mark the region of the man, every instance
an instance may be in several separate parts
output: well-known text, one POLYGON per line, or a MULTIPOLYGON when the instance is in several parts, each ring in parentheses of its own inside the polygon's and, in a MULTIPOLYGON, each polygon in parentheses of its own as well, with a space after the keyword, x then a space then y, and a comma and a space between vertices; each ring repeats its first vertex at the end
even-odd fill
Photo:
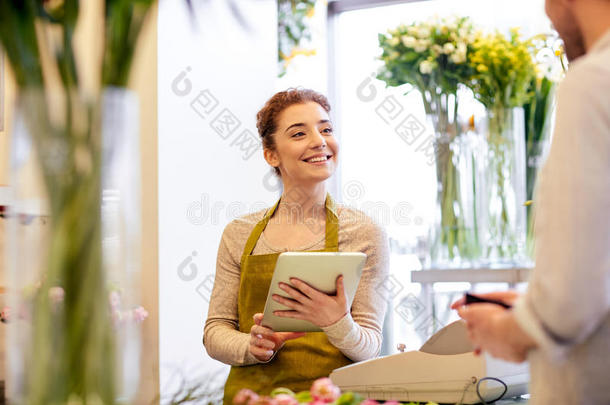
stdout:
POLYGON ((487 294, 488 298, 499 299, 514 305, 512 311, 493 304, 474 304, 463 307, 463 299, 452 305, 467 323, 470 337, 478 351, 486 351, 496 357, 518 362, 528 359, 530 363, 532 404, 610 404, 610 104, 610 0, 546 0, 546 12, 564 41, 567 55, 571 61, 570 70, 558 89, 557 121, 549 157, 540 175, 536 216, 536 267, 532 273, 527 293, 520 297, 514 292, 487 294))

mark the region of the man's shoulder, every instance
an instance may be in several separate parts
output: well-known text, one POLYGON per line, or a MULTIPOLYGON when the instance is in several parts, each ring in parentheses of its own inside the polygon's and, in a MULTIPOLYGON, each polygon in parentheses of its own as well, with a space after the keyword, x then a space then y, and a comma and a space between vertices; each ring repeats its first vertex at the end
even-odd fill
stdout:
POLYGON ((574 61, 570 66, 569 70, 560 86, 561 91, 564 92, 585 94, 589 93, 607 96, 610 91, 610 47, 601 51, 586 55, 574 61))

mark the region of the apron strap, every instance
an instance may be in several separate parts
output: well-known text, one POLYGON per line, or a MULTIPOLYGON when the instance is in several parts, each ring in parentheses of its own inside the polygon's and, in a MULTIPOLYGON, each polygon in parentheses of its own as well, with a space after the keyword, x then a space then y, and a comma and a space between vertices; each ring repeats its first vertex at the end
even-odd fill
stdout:
POLYGON ((242 255, 240 264, 243 269, 245 260, 253 251, 259 238, 279 204, 280 200, 278 200, 271 208, 267 210, 264 217, 256 224, 247 241, 242 255))
POLYGON ((339 224, 338 217, 336 211, 336 206, 334 201, 331 197, 329 193, 327 193, 326 202, 326 222, 325 245, 325 250, 331 250, 338 251, 338 238, 339 224))
MULTIPOLYGON (((331 249, 338 250, 338 235, 339 225, 335 203, 328 192, 325 200, 326 216, 325 247, 325 250, 331 249)), ((253 251, 259 238, 279 204, 281 199, 280 199, 268 210, 263 218, 256 224, 247 241, 241 258, 241 266, 243 267, 245 260, 253 251)))

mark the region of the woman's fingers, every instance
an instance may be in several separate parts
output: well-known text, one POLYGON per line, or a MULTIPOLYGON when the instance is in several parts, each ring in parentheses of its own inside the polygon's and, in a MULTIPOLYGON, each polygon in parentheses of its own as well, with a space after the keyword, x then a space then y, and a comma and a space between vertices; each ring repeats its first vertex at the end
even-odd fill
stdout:
POLYGON ((304 320, 308 320, 309 316, 297 311, 274 311, 274 315, 281 317, 304 320))
POLYGON ((295 300, 284 297, 277 294, 274 294, 272 297, 275 301, 289 308, 302 311, 304 309, 304 305, 299 302, 295 300))
POLYGON ((261 361, 266 361, 270 359, 273 355, 274 354, 273 350, 271 350, 251 345, 250 346, 250 351, 254 357, 261 361))
POLYGON ((343 275, 341 275, 337 277, 336 284, 336 289, 337 293, 336 294, 337 298, 342 300, 343 301, 347 301, 343 280, 344 280, 343 275))
POLYGON ((278 337, 280 338, 282 342, 295 339, 302 337, 306 335, 306 332, 277 332, 278 337))
POLYGON ((253 318, 255 325, 261 325, 263 317, 263 313, 257 313, 255 314, 254 314, 253 318))
POLYGON ((254 324, 250 329, 250 334, 253 336, 257 336, 259 335, 263 337, 270 338, 273 336, 273 329, 261 325, 261 322, 263 318, 262 314, 255 314, 254 317, 254 324), (256 316, 260 315, 260 317, 256 316))
POLYGON ((272 350, 275 348, 276 344, 271 340, 264 338, 260 335, 251 335, 250 340, 250 346, 254 346, 268 350, 272 350))
POLYGON ((296 278, 291 278, 290 281, 300 292, 308 298, 312 300, 322 295, 327 297, 327 295, 310 286, 310 285, 296 278))
POLYGON ((279 284, 280 289, 281 289, 287 293, 295 300, 302 303, 305 303, 310 300, 310 298, 302 293, 302 292, 285 283, 281 282, 279 284))
POLYGON ((280 288, 291 296, 291 298, 285 297, 275 294, 273 296, 274 301, 282 304, 289 309, 274 311, 274 315, 281 317, 303 320, 309 321, 315 325, 322 327, 330 325, 334 323, 342 317, 349 311, 343 280, 343 275, 336 278, 336 295, 331 296, 317 290, 301 280, 294 278, 290 279, 292 286, 280 282, 280 288))

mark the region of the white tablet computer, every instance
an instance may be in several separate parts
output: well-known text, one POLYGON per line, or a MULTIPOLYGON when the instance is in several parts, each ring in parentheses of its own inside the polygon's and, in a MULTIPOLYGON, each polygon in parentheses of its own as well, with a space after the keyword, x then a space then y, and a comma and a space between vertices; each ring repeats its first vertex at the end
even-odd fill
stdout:
POLYGON ((351 307, 354 297, 366 259, 366 254, 358 252, 287 252, 279 255, 267 296, 262 324, 278 332, 322 331, 320 328, 307 321, 276 316, 272 313, 277 310, 289 310, 291 309, 273 300, 272 295, 276 294, 288 297, 287 293, 279 288, 280 281, 291 285, 290 278, 297 278, 317 289, 328 294, 336 294, 336 280, 339 275, 343 275, 344 285, 349 307, 351 307))

